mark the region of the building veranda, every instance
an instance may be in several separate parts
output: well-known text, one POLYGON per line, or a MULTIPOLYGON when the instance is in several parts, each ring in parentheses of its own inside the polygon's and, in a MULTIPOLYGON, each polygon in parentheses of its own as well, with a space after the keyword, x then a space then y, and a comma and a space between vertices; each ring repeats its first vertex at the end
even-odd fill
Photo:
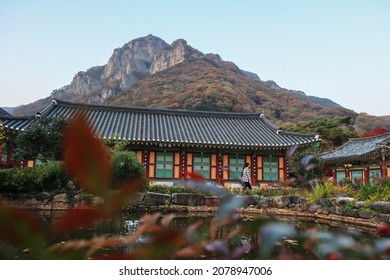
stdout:
MULTIPOLYGON (((209 182, 227 186, 241 181, 241 170, 247 161, 250 165, 253 185, 283 181, 288 178, 288 162, 286 158, 286 151, 293 146, 308 146, 320 142, 319 135, 286 132, 279 129, 270 122, 263 114, 253 113, 207 112, 163 109, 114 107, 110 106, 77 104, 58 100, 53 100, 51 104, 39 114, 43 117, 57 117, 72 118, 77 112, 82 112, 98 137, 106 140, 125 141, 128 148, 136 153, 139 160, 145 165, 148 177, 153 181, 159 183, 171 184, 188 178, 188 174, 194 172, 200 174, 209 182)), ((16 117, 9 115, 0 116, 2 125, 7 129, 17 131, 23 131, 34 121, 35 116, 16 117)), ((3 166, 15 164, 12 160, 12 151, 5 149, 2 153, 1 162, 3 166)))

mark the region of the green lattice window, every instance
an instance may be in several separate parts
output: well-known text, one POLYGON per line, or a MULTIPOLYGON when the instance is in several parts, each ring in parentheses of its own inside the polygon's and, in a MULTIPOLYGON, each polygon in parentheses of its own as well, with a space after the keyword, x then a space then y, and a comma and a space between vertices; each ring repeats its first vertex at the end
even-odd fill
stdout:
POLYGON ((174 154, 170 153, 157 152, 156 155, 156 178, 173 178, 173 155, 174 154))
POLYGON ((266 156, 264 156, 263 159, 263 179, 266 180, 273 181, 277 181, 278 179, 278 157, 266 156))
POLYGON ((369 179, 371 183, 376 179, 380 178, 381 176, 381 170, 379 169, 375 169, 373 170, 369 170, 369 179))
POLYGON ((361 170, 353 170, 351 173, 351 179, 353 183, 357 183, 355 182, 360 181, 363 179, 363 174, 361 170))
POLYGON ((194 172, 195 172, 201 175, 206 179, 210 179, 210 154, 200 154, 200 153, 194 155, 194 163, 193 168, 194 172))
POLYGON ((337 184, 338 184, 346 178, 345 175, 345 171, 337 171, 336 174, 336 178, 337 184))
POLYGON ((241 180, 241 172, 245 164, 245 156, 243 155, 230 155, 229 160, 229 179, 234 180, 241 180))

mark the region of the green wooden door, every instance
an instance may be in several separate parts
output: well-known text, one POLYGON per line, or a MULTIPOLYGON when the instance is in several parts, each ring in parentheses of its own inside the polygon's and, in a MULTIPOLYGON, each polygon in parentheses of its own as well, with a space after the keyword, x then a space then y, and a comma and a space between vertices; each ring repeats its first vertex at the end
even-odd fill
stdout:
POLYGON ((264 156, 263 159, 263 180, 270 181, 276 181, 279 179, 278 176, 278 157, 272 157, 264 156))
POLYGON ((171 153, 157 152, 156 155, 156 178, 173 178, 173 154, 171 153))
POLYGON ((245 156, 243 155, 230 155, 229 162, 229 171, 230 171, 229 175, 229 179, 234 180, 241 180, 241 172, 245 164, 245 156))
POLYGON ((194 155, 194 163, 193 168, 194 172, 199 174, 203 176, 206 179, 210 179, 210 154, 199 154, 199 153, 194 155))

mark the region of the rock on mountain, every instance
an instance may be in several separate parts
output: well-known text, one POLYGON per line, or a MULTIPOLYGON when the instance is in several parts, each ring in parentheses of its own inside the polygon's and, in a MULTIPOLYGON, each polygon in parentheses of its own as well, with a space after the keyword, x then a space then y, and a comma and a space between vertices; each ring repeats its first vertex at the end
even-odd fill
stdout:
MULTIPOLYGON (((55 98, 92 103, 101 103, 109 97, 113 96, 122 91, 129 88, 136 83, 146 77, 174 66, 186 60, 193 59, 208 58, 217 62, 223 61, 218 55, 212 54, 204 54, 188 45, 186 41, 182 39, 178 39, 170 45, 161 39, 152 35, 132 40, 120 48, 115 49, 107 64, 103 66, 97 66, 81 72, 77 73, 70 84, 52 92, 51 96, 55 98)), ((246 71, 242 75, 252 75, 252 77, 257 77, 257 75, 246 71)))
POLYGON ((169 46, 166 42, 159 38, 151 35, 136 39, 129 42, 122 47, 115 49, 107 64, 103 66, 97 66, 81 72, 77 73, 70 84, 52 92, 52 98, 71 99, 77 101, 85 101, 93 103, 100 103, 108 97, 129 87, 146 76, 150 74, 151 67, 155 60, 156 56, 169 46))

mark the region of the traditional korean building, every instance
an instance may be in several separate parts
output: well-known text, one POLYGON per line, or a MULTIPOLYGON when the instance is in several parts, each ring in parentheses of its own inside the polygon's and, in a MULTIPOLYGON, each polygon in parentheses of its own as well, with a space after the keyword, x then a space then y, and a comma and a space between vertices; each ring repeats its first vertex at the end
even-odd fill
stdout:
POLYGON ((350 139, 349 141, 338 148, 332 151, 322 154, 321 157, 323 161, 332 171, 333 182, 336 184, 348 177, 352 182, 359 181, 366 183, 372 182, 373 179, 377 177, 390 177, 390 132, 376 137, 350 139))
MULTIPOLYGON (((5 168, 12 167, 16 165, 20 165, 20 163, 13 160, 13 156, 11 153, 11 149, 8 147, 1 147, 1 144, 0 146, 0 168, 5 168)), ((8 113, 8 112, 1 108, 0 109, 0 120, 4 117, 9 118, 7 117, 12 117, 12 115, 8 113)), ((1 121, 0 124, 1 126, 1 121)))
MULTIPOLYGON (((152 180, 158 182, 173 182, 187 178, 187 172, 195 172, 200 174, 210 181, 220 184, 227 184, 240 181, 240 175, 245 162, 250 163, 252 179, 254 185, 262 183, 283 181, 287 179, 288 169, 288 163, 285 157, 286 150, 295 145, 303 146, 317 144, 320 140, 318 135, 293 133, 280 130, 269 121, 263 114, 255 113, 208 112, 143 108, 132 108, 77 104, 57 100, 53 100, 51 104, 39 114, 42 116, 71 118, 78 110, 84 113, 97 136, 103 139, 113 139, 119 141, 126 141, 130 150, 136 152, 139 160, 145 165, 148 177, 152 180)), ((19 117, 7 116, 1 116, 2 125, 8 129, 22 131, 26 129, 34 119, 34 116, 19 117)))

